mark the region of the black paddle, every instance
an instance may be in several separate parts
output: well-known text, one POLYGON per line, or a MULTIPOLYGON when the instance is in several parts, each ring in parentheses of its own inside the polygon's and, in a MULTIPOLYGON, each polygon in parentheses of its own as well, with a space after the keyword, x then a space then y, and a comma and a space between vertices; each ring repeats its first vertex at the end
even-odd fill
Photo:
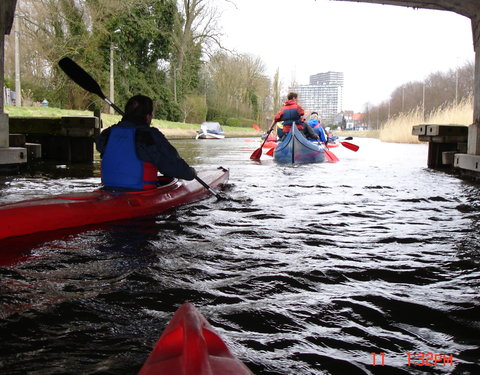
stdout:
POLYGON ((124 112, 107 98, 102 91, 100 87, 96 81, 82 68, 76 63, 67 57, 61 59, 58 63, 60 67, 67 75, 70 78, 81 87, 86 90, 98 96, 123 116, 124 112))
MULTIPOLYGON (((122 110, 107 98, 103 93, 99 85, 91 75, 89 74, 81 67, 71 59, 67 57, 63 57, 58 63, 60 67, 70 79, 71 79, 81 87, 87 91, 97 95, 98 96, 113 108, 122 116, 125 114, 122 110)), ((218 199, 224 199, 220 194, 216 192, 206 183, 199 177, 195 174, 195 179, 211 193, 218 199)))

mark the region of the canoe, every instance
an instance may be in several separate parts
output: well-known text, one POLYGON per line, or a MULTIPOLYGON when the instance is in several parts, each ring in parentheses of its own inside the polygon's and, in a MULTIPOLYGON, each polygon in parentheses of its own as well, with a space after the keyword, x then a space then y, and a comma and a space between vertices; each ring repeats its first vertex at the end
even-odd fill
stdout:
POLYGON ((209 323, 195 307, 186 301, 176 312, 162 334, 140 371, 138 375, 228 375, 252 375, 249 369, 231 353, 227 346, 215 332, 209 323))
POLYGON ((324 151, 322 147, 307 140, 303 134, 296 126, 292 126, 290 131, 282 142, 277 145, 273 154, 275 162, 282 163, 316 163, 325 162, 326 159, 324 151))
MULTIPOLYGON (((154 189, 137 192, 110 192, 102 190, 97 190, 90 192, 66 194, 4 204, 0 205, 0 215, 2 222, 0 229, 0 239, 40 232, 75 227, 157 214, 168 209, 203 199, 212 194, 195 180, 189 181, 173 178, 165 178, 164 185, 154 189)), ((228 180, 229 170, 220 167, 216 169, 199 171, 198 176, 213 188, 220 186, 228 180)))

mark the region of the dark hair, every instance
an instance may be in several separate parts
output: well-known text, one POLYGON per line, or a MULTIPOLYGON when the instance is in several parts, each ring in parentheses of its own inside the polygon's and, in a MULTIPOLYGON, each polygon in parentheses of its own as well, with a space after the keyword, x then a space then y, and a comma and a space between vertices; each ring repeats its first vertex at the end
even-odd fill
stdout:
POLYGON ((288 100, 296 99, 298 97, 297 93, 293 92, 290 92, 287 97, 288 100))
POLYGON ((153 100, 147 96, 141 95, 135 95, 128 100, 125 106, 125 114, 123 117, 124 120, 131 121, 137 123, 146 123, 146 115, 153 115, 153 100))

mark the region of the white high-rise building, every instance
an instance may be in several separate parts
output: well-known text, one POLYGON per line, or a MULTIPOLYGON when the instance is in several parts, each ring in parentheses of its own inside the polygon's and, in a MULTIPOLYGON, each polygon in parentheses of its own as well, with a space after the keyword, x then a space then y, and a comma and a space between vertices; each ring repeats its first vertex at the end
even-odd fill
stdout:
POLYGON ((342 111, 343 103, 343 91, 344 77, 343 72, 330 72, 320 73, 310 76, 310 85, 299 85, 295 87, 291 87, 290 91, 297 92, 299 104, 303 107, 305 111, 312 112, 318 112, 320 118, 323 124, 328 125, 333 123, 336 115, 342 111))

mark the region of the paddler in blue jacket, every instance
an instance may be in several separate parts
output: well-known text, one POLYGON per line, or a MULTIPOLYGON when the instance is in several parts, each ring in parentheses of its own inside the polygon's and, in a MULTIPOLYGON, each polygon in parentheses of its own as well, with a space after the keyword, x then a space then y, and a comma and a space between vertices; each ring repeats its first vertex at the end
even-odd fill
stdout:
POLYGON ((174 177, 192 181, 196 175, 195 169, 189 166, 179 155, 177 151, 157 128, 150 127, 153 116, 153 102, 151 98, 141 95, 136 95, 129 99, 125 107, 125 114, 119 123, 104 130, 95 140, 97 149, 100 153, 102 158, 101 165, 101 176, 104 189, 114 191, 135 191, 152 189, 157 186, 157 173, 159 172, 165 176, 174 177))
POLYGON ((308 121, 308 125, 310 125, 314 132, 318 137, 318 139, 322 142, 326 144, 328 140, 328 138, 322 126, 318 117, 318 113, 313 111, 310 115, 310 119, 308 121))

